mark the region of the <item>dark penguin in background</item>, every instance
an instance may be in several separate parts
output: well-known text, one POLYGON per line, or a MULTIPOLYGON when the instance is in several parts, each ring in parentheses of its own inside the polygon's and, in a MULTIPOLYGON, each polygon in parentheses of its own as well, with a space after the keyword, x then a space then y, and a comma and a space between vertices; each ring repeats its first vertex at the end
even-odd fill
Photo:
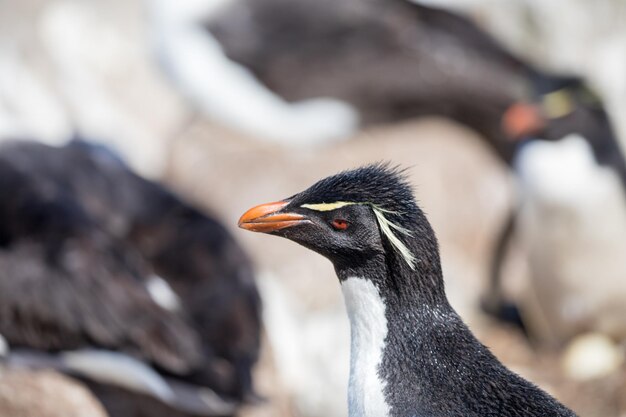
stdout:
POLYGON ((520 325, 539 343, 548 342, 558 346, 582 330, 601 329, 610 333, 623 333, 600 323, 609 319, 600 319, 610 311, 594 305, 590 296, 587 300, 572 293, 584 313, 564 313, 570 309, 560 306, 560 299, 576 288, 584 294, 574 272, 592 268, 597 281, 605 277, 607 283, 614 281, 610 274, 618 275, 603 254, 619 252, 622 238, 606 232, 602 238, 585 229, 584 223, 595 224, 595 230, 602 230, 602 224, 619 235, 621 216, 626 215, 626 159, 602 102, 582 79, 574 77, 554 77, 537 81, 535 100, 513 104, 503 119, 503 127, 511 141, 516 147, 513 168, 519 184, 519 200, 511 212, 498 238, 492 264, 489 290, 483 300, 483 306, 486 312, 520 325), (542 293, 544 299, 533 304, 544 305, 543 319, 531 318, 537 311, 520 315, 517 305, 504 296, 503 283, 505 279, 502 269, 510 243, 520 236, 527 245, 526 257, 535 258, 542 252, 546 258, 541 261, 528 259, 532 270, 530 278, 535 293, 542 293), (529 215, 529 208, 545 216, 540 227, 536 221, 520 220, 519 212, 523 210, 529 215), (559 222, 568 225, 566 242, 559 238, 556 229, 559 222), (537 329, 547 326, 538 322, 554 322, 550 331, 537 329), (542 230, 543 238, 537 233, 528 233, 535 228, 542 230), (565 273, 566 264, 577 263, 569 267, 572 273, 565 273), (578 254, 572 252, 576 244, 581 245, 578 254), (588 261, 585 267, 580 263, 584 258, 588 261), (550 284, 555 293, 549 296, 550 284))
POLYGON ((237 405, 254 397, 251 372, 259 354, 260 302, 249 257, 219 222, 182 201, 164 187, 137 176, 109 149, 78 140, 60 148, 27 142, 6 143, 0 149, 0 285, 0 331, 11 348, 9 360, 17 364, 54 367, 85 377, 112 417, 144 416, 233 415, 237 405))
POLYGON ((469 20, 451 12, 402 0, 382 1, 336 0, 238 0, 231 3, 210 17, 207 28, 218 41, 229 58, 249 69, 269 89, 290 102, 318 97, 331 97, 349 104, 357 110, 362 124, 366 125, 395 122, 425 115, 437 115, 450 118, 479 132, 505 161, 510 159, 512 148, 503 138, 500 128, 501 116, 510 104, 525 97, 528 87, 528 78, 535 70, 511 54, 469 20))
POLYGON ((508 370, 473 335, 447 301, 442 274, 437 240, 426 218, 415 202, 412 191, 401 172, 383 165, 374 165, 342 173, 323 179, 308 189, 282 201, 254 207, 241 217, 239 224, 244 229, 272 234, 290 239, 323 255, 333 263, 342 288, 351 324, 351 367, 349 389, 350 417, 451 417, 576 416, 572 412, 535 386, 508 370))
MULTIPOLYGON (((187 90, 193 90, 190 99, 210 103, 202 106, 219 119, 226 116, 217 113, 238 100, 243 100, 235 110, 243 117, 249 112, 262 115, 265 122, 272 121, 273 111, 263 112, 261 103, 271 107, 276 102, 268 99, 259 100, 252 92, 254 82, 264 95, 274 95, 301 110, 303 102, 323 98, 342 102, 355 109, 362 125, 396 122, 426 115, 444 116, 469 127, 479 133, 502 160, 510 164, 516 149, 515 139, 519 129, 544 127, 548 137, 561 137, 567 132, 592 130, 601 132, 605 139, 590 139, 592 145, 614 150, 617 146, 601 102, 579 78, 548 73, 516 56, 469 19, 453 12, 404 0, 209 0, 183 11, 178 7, 168 8, 169 0, 154 0, 154 9, 161 12, 161 23, 165 29, 162 38, 178 38, 177 49, 164 40, 161 59, 167 62, 170 74, 187 90), (566 116, 558 109, 549 115, 550 123, 537 126, 536 118, 529 120, 518 105, 539 101, 560 101, 563 91, 581 106, 566 116), (215 81, 215 76, 230 84, 225 96, 208 85, 223 85, 215 81), (182 56, 169 56, 168 52, 183 50, 188 45, 182 56), (187 60, 188 55, 198 57, 195 61, 187 60), (166 24, 168 15, 174 23, 166 24), (201 38, 203 24, 206 37, 201 38), (199 72, 207 76, 194 78, 199 72), (240 112, 242 105, 250 111, 240 112)), ((326 117, 321 124, 341 124, 319 109, 326 117)), ((252 122, 248 119, 243 128, 250 128, 252 122)), ((237 124, 232 115, 227 122, 237 124)), ((307 129, 303 122, 298 131, 307 129)))
POLYGON ((535 139, 549 141, 558 141, 573 133, 581 136, 590 146, 597 164, 615 171, 626 190, 626 160, 608 114, 600 97, 582 78, 571 76, 534 76, 532 80, 532 96, 526 100, 512 104, 505 113, 502 119, 502 126, 507 139, 518 147, 526 140, 535 139))
MULTIPOLYGON (((559 142, 568 137, 575 135, 588 144, 588 158, 594 162, 598 169, 606 168, 617 177, 622 186, 622 191, 626 194, 626 159, 607 113, 601 100, 583 80, 577 77, 552 77, 533 78, 534 98, 511 105, 503 117, 502 126, 507 138, 514 146, 514 161, 523 149, 537 142, 559 142)), ((491 265, 489 289, 483 300, 483 307, 487 313, 525 328, 524 319, 520 316, 517 306, 503 295, 503 277, 502 270, 509 246, 515 235, 518 219, 519 206, 525 198, 523 190, 519 195, 521 201, 510 211, 496 241, 491 265)), ((513 167, 517 179, 522 175, 518 165, 513 167)), ((580 199, 586 199, 585 195, 581 194, 580 199)))
POLYGON ((185 14, 167 5, 174 0, 153 0, 154 8, 161 11, 157 26, 159 55, 168 75, 187 96, 211 117, 262 137, 273 130, 264 123, 280 124, 274 133, 283 133, 285 143, 300 143, 304 136, 311 142, 350 137, 359 126, 389 123, 430 115, 446 117, 476 130, 505 161, 510 161, 514 146, 505 140, 501 127, 502 116, 511 104, 530 97, 531 77, 542 73, 509 52, 467 18, 442 9, 415 4, 405 0, 250 0, 206 1, 204 10, 192 10, 185 14), (341 111, 338 104, 351 108, 359 123, 350 122, 350 112, 341 111), (286 115, 289 104, 293 110, 290 117, 286 115), (256 120, 255 115, 263 115, 263 120, 256 120))

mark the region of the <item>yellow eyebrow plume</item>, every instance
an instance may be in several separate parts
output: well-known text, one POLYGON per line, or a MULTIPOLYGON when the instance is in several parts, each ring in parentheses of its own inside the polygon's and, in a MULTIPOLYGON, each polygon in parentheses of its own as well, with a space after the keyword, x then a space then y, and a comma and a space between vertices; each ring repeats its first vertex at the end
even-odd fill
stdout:
POLYGON ((574 109, 574 104, 570 95, 565 88, 548 94, 543 97, 543 106, 549 118, 553 119, 563 117, 571 113, 574 109))
POLYGON ((331 203, 308 204, 301 205, 302 208, 312 209, 311 210, 323 212, 335 210, 345 206, 357 204, 352 202, 335 202, 331 203))
POLYGON ((385 215, 385 210, 379 208, 373 205, 373 210, 379 224, 382 232, 389 240, 392 245, 400 254, 407 263, 411 269, 415 270, 416 260, 415 256, 411 252, 409 248, 397 237, 393 230, 397 231, 408 236, 412 236, 412 233, 408 230, 388 220, 388 219, 385 215))

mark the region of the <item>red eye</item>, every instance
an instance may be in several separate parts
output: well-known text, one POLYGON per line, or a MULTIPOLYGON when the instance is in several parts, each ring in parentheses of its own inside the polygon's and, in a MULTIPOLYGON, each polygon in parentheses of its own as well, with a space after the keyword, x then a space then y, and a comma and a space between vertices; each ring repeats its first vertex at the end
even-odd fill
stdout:
POLYGON ((333 227, 338 230, 346 230, 348 227, 348 223, 346 220, 340 219, 334 219, 331 224, 332 224, 333 227))

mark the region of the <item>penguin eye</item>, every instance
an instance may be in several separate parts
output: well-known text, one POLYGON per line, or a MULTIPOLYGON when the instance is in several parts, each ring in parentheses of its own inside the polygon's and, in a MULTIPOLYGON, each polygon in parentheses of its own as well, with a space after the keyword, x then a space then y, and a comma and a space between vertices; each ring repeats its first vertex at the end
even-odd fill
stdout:
POLYGON ((332 226, 337 230, 346 230, 348 227, 348 223, 346 220, 342 219, 334 219, 331 223, 332 226))

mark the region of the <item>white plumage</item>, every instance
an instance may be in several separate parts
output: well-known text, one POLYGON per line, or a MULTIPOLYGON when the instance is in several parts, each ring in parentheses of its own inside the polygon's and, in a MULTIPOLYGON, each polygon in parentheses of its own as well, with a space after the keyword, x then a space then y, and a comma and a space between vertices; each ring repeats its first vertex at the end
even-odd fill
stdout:
POLYGON ((385 305, 376 287, 372 281, 357 277, 351 277, 342 282, 342 290, 351 326, 351 347, 350 374, 348 395, 349 399, 349 417, 384 417, 389 416, 390 410, 384 396, 385 383, 379 375, 379 369, 382 359, 388 329, 385 314, 385 305))
POLYGON ((610 169, 597 164, 589 144, 580 136, 573 135, 556 142, 534 141, 523 147, 516 161, 516 167, 519 172, 523 203, 519 226, 528 255, 531 279, 530 291, 524 311, 529 317, 533 326, 545 340, 559 343, 589 327, 614 336, 626 336, 626 329, 621 318, 626 315, 626 305, 622 302, 626 297, 626 263, 623 258, 626 253, 626 196, 618 176, 610 169))
POLYGON ((121 353, 110 351, 86 349, 77 351, 63 352, 62 358, 64 365, 72 372, 92 379, 99 382, 115 385, 154 396, 167 403, 171 403, 174 398, 174 394, 164 379, 151 368, 141 361, 121 353))
POLYGON ((9 347, 7 342, 5 338, 0 334, 0 357, 2 357, 8 355, 9 351, 9 347))
POLYGON ((156 275, 152 275, 145 285, 152 299, 161 307, 169 311, 179 311, 181 307, 181 302, 178 296, 167 282, 162 278, 156 275))

